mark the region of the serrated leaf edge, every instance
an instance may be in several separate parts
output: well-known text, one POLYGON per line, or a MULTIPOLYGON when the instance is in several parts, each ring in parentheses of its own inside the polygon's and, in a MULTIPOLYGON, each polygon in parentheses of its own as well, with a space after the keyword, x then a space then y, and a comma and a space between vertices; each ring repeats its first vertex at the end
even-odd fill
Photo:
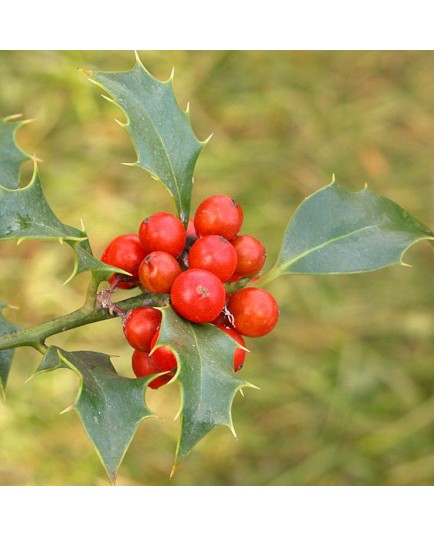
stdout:
MULTIPOLYGON (((262 276, 265 281, 271 275, 270 280, 278 277, 282 275, 290 275, 284 270, 307 255, 327 245, 340 240, 348 236, 359 233, 364 230, 375 227, 377 225, 371 225, 330 240, 306 251, 294 258, 283 264, 278 264, 281 256, 283 245, 279 252, 275 265, 266 273, 262 276)), ((362 193, 369 189, 367 182, 363 188, 355 191, 351 191, 341 187, 337 182, 333 173, 331 182, 327 185, 317 190, 305 198, 295 210, 286 227, 284 233, 284 237, 291 224, 300 208, 313 197, 317 195, 321 192, 333 186, 340 189, 357 195, 362 193)), ((384 265, 383 268, 395 265, 400 265, 406 267, 412 267, 403 261, 405 254, 412 246, 421 241, 425 240, 434 241, 434 236, 427 235, 416 238, 403 250, 398 261, 384 265)), ((363 273, 378 271, 379 268, 371 268, 373 269, 356 270, 349 272, 315 272, 315 275, 339 275, 363 273)), ((296 271, 293 275, 303 275, 296 271)), ((425 227, 427 231, 432 232, 429 228, 425 227)), ((395 204, 392 200, 385 198, 395 204)), ((375 194, 371 189, 370 191, 375 194)), ((312 275, 308 273, 306 275, 312 275)))
MULTIPOLYGON (((235 438, 237 438, 237 436, 233 422, 232 409, 233 402, 238 391, 245 387, 250 387, 255 388, 255 386, 247 381, 236 378, 240 382, 238 386, 234 387, 229 403, 229 412, 228 417, 229 419, 227 423, 219 423, 212 428, 206 435, 219 426, 224 426, 228 427, 235 438)), ((196 445, 197 443, 189 451, 184 454, 182 458, 179 458, 179 451, 181 444, 181 434, 176 445, 175 460, 169 478, 172 478, 177 466, 187 457, 196 445)), ((181 385, 180 394, 180 407, 177 414, 177 417, 182 414, 184 403, 184 393, 181 385)), ((196 342, 196 348, 199 347, 196 335, 192 329, 193 336, 196 342)), ((176 379, 179 373, 179 366, 177 373, 173 379, 174 380, 176 379)), ((233 341, 237 346, 242 347, 237 341, 233 341)), ((175 353, 177 355, 175 349, 171 348, 175 353)), ((207 436, 203 436, 200 441, 205 437, 207 436)))
MULTIPOLYGON (((126 118, 126 122, 124 123, 117 119, 114 121, 126 130, 128 134, 137 156, 136 162, 132 163, 122 163, 125 165, 142 169, 146 169, 152 178, 162 183, 165 188, 173 199, 175 196, 167 184, 149 170, 139 164, 139 152, 133 136, 131 135, 129 127, 131 123, 130 118, 120 103, 102 93, 102 97, 114 104, 120 109, 126 118)), ((174 67, 169 77, 166 81, 159 80, 150 73, 143 64, 136 50, 135 53, 135 63, 132 68, 124 71, 114 71, 117 73, 121 72, 125 73, 132 72, 138 67, 142 69, 145 73, 157 83, 170 86, 176 103, 173 81, 174 79, 174 67)), ((212 134, 202 141, 196 136, 192 125, 190 112, 188 103, 185 111, 181 110, 178 103, 178 108, 183 115, 187 117, 191 132, 196 142, 200 145, 202 150, 212 137, 212 134)), ((81 69, 88 77, 89 81, 93 83, 111 95, 110 91, 105 88, 103 84, 92 78, 93 73, 113 73, 113 71, 94 71, 90 69, 81 69)), ((168 158, 168 164, 172 172, 173 177, 176 177, 173 168, 171 160, 168 158)), ((177 190, 178 190, 178 180, 173 180, 174 184, 177 190)), ((181 199, 180 193, 178 192, 178 199, 181 199)), ((161 139, 162 146, 165 147, 165 145, 161 139)), ((178 215, 183 219, 183 214, 178 215)), ((194 183, 194 176, 191 181, 194 183)), ((188 221, 184 221, 186 226, 188 221)), ((176 202, 177 210, 179 210, 176 202)), ((155 129, 156 133, 159 130, 155 129)))
MULTIPOLYGON (((73 409, 77 414, 83 426, 84 431, 92 444, 101 462, 112 485, 116 483, 117 474, 121 464, 135 434, 133 434, 129 443, 126 444, 121 457, 114 473, 112 474, 106 464, 101 454, 99 449, 88 432, 84 422, 79 412, 76 407, 82 393, 84 382, 83 376, 79 370, 69 361, 66 356, 62 355, 62 350, 57 348, 59 359, 63 361, 67 366, 71 370, 79 377, 79 386, 76 397, 73 403, 62 411, 61 414, 66 413, 73 409)), ((154 378, 160 374, 139 378, 136 379, 143 384, 143 392, 145 396, 145 389, 154 378)), ((144 406, 149 411, 150 415, 143 415, 137 422, 134 430, 136 431, 141 422, 146 419, 152 417, 157 417, 157 415, 145 405, 145 399, 144 402, 144 406)))

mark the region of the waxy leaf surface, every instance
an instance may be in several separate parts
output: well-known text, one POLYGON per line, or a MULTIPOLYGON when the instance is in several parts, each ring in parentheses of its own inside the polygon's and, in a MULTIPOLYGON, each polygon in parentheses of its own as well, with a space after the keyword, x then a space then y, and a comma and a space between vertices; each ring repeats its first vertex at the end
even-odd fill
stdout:
POLYGON ((263 281, 270 280, 280 275, 289 274, 330 274, 362 272, 376 270, 396 263, 400 263, 405 252, 412 244, 424 239, 433 240, 434 236, 431 230, 418 221, 393 201, 379 195, 366 188, 359 192, 350 192, 340 187, 333 181, 330 185, 320 190, 309 197, 298 207, 285 232, 284 239, 277 263, 268 274, 264 274, 263 281))
POLYGON ((177 448, 175 466, 187 456, 196 444, 216 426, 223 425, 228 426, 234 434, 231 412, 232 402, 238 390, 246 386, 252 386, 233 372, 233 354, 238 345, 234 340, 211 324, 193 324, 178 316, 171 307, 162 308, 163 318, 157 345, 167 345, 177 354, 178 370, 176 377, 181 387, 181 406, 179 414, 181 421, 180 437, 177 448))
POLYGON ((16 239, 20 241, 27 239, 49 239, 64 242, 74 250, 74 269, 70 278, 86 270, 101 273, 101 279, 108 279, 110 275, 120 270, 99 261, 92 254, 86 233, 75 228, 64 224, 59 220, 49 205, 44 195, 38 170, 35 165, 33 177, 29 184, 22 188, 10 189, 0 185, 0 240, 16 239))
POLYGON ((131 137, 137 153, 136 165, 145 169, 154 177, 164 184, 174 199, 179 216, 186 225, 189 216, 192 192, 194 168, 199 154, 205 143, 198 140, 192 129, 188 112, 181 111, 174 96, 172 77, 164 83, 156 79, 145 69, 138 58, 135 65, 130 71, 112 72, 86 71, 92 81, 99 85, 110 94, 113 100, 123 111, 127 118, 126 129, 131 137))
MULTIPOLYGON (((104 466, 111 482, 115 482, 119 466, 131 442, 139 424, 143 419, 154 416, 144 403, 145 389, 152 377, 140 378, 130 378, 119 376, 112 364, 109 355, 88 351, 67 352, 58 348, 60 359, 71 369, 76 372, 80 379, 80 386, 78 396, 73 406, 76 411, 104 466)), ((59 368, 52 355, 50 358, 53 368, 59 368)))

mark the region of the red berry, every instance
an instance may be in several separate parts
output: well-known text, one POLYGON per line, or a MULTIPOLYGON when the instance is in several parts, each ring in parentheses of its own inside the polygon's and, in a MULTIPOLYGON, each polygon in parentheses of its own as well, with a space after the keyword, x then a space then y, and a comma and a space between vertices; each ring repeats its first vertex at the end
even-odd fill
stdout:
POLYGON ((198 239, 192 246, 189 252, 188 261, 190 268, 201 268, 210 271, 219 277, 222 282, 226 282, 234 273, 237 263, 237 255, 235 249, 230 242, 220 235, 205 235, 198 239))
POLYGON ((256 238, 250 235, 240 235, 231 241, 231 242, 237 254, 237 265, 235 271, 235 275, 243 277, 249 276, 258 273, 262 268, 266 259, 266 251, 264 245, 256 238))
POLYGON ((157 251, 164 251, 176 257, 182 252, 186 243, 186 231, 180 219, 169 213, 163 212, 158 212, 144 219, 140 225, 139 230, 139 235, 140 241, 146 253, 157 251))
POLYGON ((154 335, 151 342, 151 355, 157 365, 161 371, 169 370, 176 370, 177 366, 177 362, 176 357, 173 351, 167 346, 159 346, 158 348, 154 349, 155 346, 160 334, 160 329, 154 335))
POLYGON ((270 332, 275 326, 278 320, 279 315, 279 311, 277 303, 274 297, 267 291, 263 289, 252 287, 246 287, 235 292, 231 297, 228 304, 228 308, 233 317, 235 328, 243 335, 251 337, 260 337, 270 332))
POLYGON ((126 340, 133 348, 146 352, 150 351, 152 338, 159 328, 161 323, 161 312, 158 310, 151 307, 139 307, 128 311, 123 324, 123 329, 126 340))
MULTIPOLYGON (((132 368, 136 377, 142 377, 162 372, 151 357, 148 352, 142 352, 138 350, 134 350, 132 357, 132 368)), ((157 389, 169 382, 172 377, 173 379, 174 373, 170 372, 156 378, 149 383, 150 388, 157 389)))
POLYGON ((224 286, 221 280, 214 274, 206 270, 200 269, 188 269, 180 274, 175 280, 172 286, 171 293, 171 300, 173 308, 182 316, 188 320, 198 323, 210 322, 216 318, 224 307, 226 299, 226 294, 224 286))
POLYGON ((167 346, 159 346, 151 352, 151 356, 154 361, 158 367, 160 371, 172 371, 176 370, 177 366, 177 362, 176 357, 173 351, 167 346))
POLYGON ((171 254, 163 251, 154 251, 145 257, 140 266, 138 275, 141 283, 145 288, 151 292, 159 294, 169 293, 174 280, 180 274, 181 270, 179 263, 171 254))
POLYGON ((199 236, 214 234, 223 236, 228 240, 232 239, 237 235, 241 228, 243 220, 243 212, 240 205, 233 199, 226 195, 214 195, 204 200, 198 207, 195 214, 194 223, 196 231, 199 236))
MULTIPOLYGON (((235 372, 239 371, 243 367, 245 359, 246 354, 246 350, 238 347, 234 351, 234 356, 233 354, 234 362, 234 370, 235 372)), ((222 326, 217 326, 221 331, 227 334, 233 338, 236 342, 240 344, 245 348, 246 346, 244 340, 242 336, 235 328, 222 326)))
MULTIPOLYGON (((131 274, 131 276, 124 276, 122 273, 117 276, 122 282, 118 284, 120 288, 131 288, 137 285, 138 279, 138 270, 141 263, 145 256, 145 252, 140 242, 138 235, 131 233, 118 236, 111 241, 104 251, 101 257, 101 261, 105 263, 121 269, 131 274)), ((112 281, 114 277, 109 279, 112 281)))

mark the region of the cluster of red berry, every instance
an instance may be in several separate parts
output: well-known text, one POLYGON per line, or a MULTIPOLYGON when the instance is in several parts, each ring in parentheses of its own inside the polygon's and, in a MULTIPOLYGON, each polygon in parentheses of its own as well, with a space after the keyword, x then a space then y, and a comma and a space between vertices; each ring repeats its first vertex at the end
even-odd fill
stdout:
MULTIPOLYGON (((267 291, 258 287, 246 286, 228 294, 224 283, 233 283, 242 278, 250 278, 259 273, 265 263, 266 253, 263 244, 254 236, 239 234, 243 221, 242 207, 231 197, 224 195, 214 195, 200 203, 186 230, 179 218, 165 212, 156 213, 142 221, 137 234, 127 234, 116 237, 106 248, 101 258, 103 262, 117 267, 131 274, 127 276, 117 274, 111 278, 112 287, 131 288, 140 285, 150 292, 157 294, 168 294, 173 308, 179 315, 194 323, 211 322, 245 348, 243 336, 260 337, 270 332, 278 322, 279 310, 274 297, 267 291)), ((140 377, 159 372, 166 372, 149 383, 151 388, 157 388, 167 383, 174 375, 177 365, 176 357, 169 347, 162 346, 154 347, 158 338, 162 314, 158 309, 151 307, 138 307, 127 312, 124 318, 123 327, 126 340, 134 349, 132 365, 135 376, 140 377)), ((246 350, 239 347, 234 351, 234 371, 238 371, 243 366, 246 350)))

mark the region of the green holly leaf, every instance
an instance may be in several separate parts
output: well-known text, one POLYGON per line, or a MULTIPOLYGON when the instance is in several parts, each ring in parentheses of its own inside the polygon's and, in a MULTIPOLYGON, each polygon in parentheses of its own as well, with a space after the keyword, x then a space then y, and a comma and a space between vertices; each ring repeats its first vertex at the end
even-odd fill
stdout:
POLYGON ((21 150, 16 144, 15 137, 17 130, 28 121, 18 121, 19 115, 15 115, 0 119, 0 185, 12 189, 18 188, 19 184, 20 169, 23 162, 30 159, 30 156, 21 150))
POLYGON ((38 374, 46 372, 51 372, 60 368, 69 368, 66 364, 60 357, 59 348, 55 346, 50 346, 45 353, 41 362, 38 366, 35 372, 31 378, 38 374))
MULTIPOLYGON (((5 350, 0 350, 0 390, 4 396, 6 385, 13 359, 14 349, 9 349, 5 350)), ((0 336, 9 333, 13 333, 19 331, 21 328, 5 319, 2 313, 2 311, 7 305, 0 301, 0 336)))
POLYGON ((87 270, 101 274, 101 280, 109 278, 114 272, 123 272, 115 267, 110 266, 96 259, 92 254, 87 235, 85 232, 61 223, 49 205, 44 195, 36 162, 35 164, 33 176, 29 184, 23 188, 13 189, 0 185, 0 240, 16 239, 20 242, 27 239, 46 239, 57 240, 70 246, 74 252, 74 268, 69 280, 76 275, 87 270))
POLYGON ((84 71, 90 76, 90 80, 100 86, 112 96, 112 101, 122 109, 128 119, 124 126, 131 138, 137 154, 136 165, 148 171, 152 177, 162 182, 174 198, 178 214, 182 221, 187 224, 190 211, 194 168, 199 154, 206 142, 199 142, 192 129, 188 109, 184 113, 179 107, 174 96, 172 75, 165 83, 155 79, 145 68, 136 55, 136 64, 131 70, 119 72, 84 71))
POLYGON ((353 193, 342 188, 334 180, 331 184, 308 197, 297 209, 287 227, 278 260, 273 268, 262 279, 262 285, 283 274, 331 274, 364 272, 375 270, 397 263, 402 263, 403 256, 410 246, 422 240, 434 240, 434 235, 430 229, 421 223, 392 201, 373 192, 366 187, 361 191, 353 193))
MULTIPOLYGON (((156 375, 135 379, 119 376, 112 364, 109 355, 88 351, 67 352, 57 347, 58 359, 78 375, 80 379, 80 387, 76 401, 69 409, 73 409, 78 413, 86 432, 93 444, 105 468, 111 483, 115 482, 119 466, 128 448, 141 421, 146 418, 155 416, 145 405, 145 388, 156 375)), ((42 367, 47 370, 53 370, 61 366, 51 351, 48 360, 42 367)))
POLYGON ((181 385, 181 405, 179 413, 181 420, 180 436, 177 447, 174 468, 187 456, 198 442, 218 425, 225 425, 235 434, 231 413, 232 404, 237 391, 244 387, 255 387, 241 378, 233 372, 233 354, 237 344, 233 339, 211 324, 194 324, 185 320, 175 313, 171 306, 160 308, 163 315, 159 338, 155 347, 162 345, 169 346, 177 357, 178 363, 176 378, 181 385))

